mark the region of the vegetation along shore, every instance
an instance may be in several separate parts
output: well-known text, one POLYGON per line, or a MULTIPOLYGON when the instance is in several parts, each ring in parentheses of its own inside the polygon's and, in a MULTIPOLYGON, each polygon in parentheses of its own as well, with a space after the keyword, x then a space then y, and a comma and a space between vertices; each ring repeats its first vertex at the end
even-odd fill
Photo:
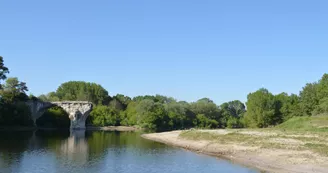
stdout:
POLYGON ((172 131, 168 132, 142 135, 145 138, 205 153, 221 156, 271 172, 323 172, 327 171, 328 152, 327 148, 328 138, 326 134, 328 130, 328 74, 324 74, 321 79, 315 82, 306 84, 298 94, 288 94, 283 92, 275 95, 265 88, 261 88, 254 92, 249 93, 245 104, 238 100, 228 101, 217 106, 210 98, 202 98, 194 102, 179 101, 171 97, 159 95, 148 95, 131 98, 122 94, 110 96, 107 90, 99 84, 81 81, 69 81, 62 84, 54 91, 37 96, 27 94, 28 90, 27 83, 20 81, 15 77, 7 77, 10 69, 5 66, 3 57, 0 58, 0 130, 8 129, 63 128, 69 128, 70 124, 69 114, 59 107, 53 107, 46 110, 40 118, 34 123, 31 117, 31 112, 26 102, 30 100, 38 100, 46 102, 65 101, 85 101, 92 102, 93 108, 85 123, 90 130, 114 130, 133 131, 141 128, 159 132, 172 131), (194 128, 199 130, 185 130, 194 128))

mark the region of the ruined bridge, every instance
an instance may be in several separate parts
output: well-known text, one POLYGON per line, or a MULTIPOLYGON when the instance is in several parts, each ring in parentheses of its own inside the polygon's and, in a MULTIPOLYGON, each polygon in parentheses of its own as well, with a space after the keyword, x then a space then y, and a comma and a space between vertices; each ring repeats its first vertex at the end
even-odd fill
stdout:
POLYGON ((52 107, 57 106, 63 108, 68 114, 71 121, 70 128, 73 129, 84 129, 85 127, 85 122, 90 113, 92 109, 92 104, 91 102, 83 101, 72 101, 52 102, 45 102, 37 100, 38 101, 31 101, 33 100, 26 102, 29 107, 31 111, 32 116, 32 120, 36 123, 36 120, 42 116, 46 110, 52 107))

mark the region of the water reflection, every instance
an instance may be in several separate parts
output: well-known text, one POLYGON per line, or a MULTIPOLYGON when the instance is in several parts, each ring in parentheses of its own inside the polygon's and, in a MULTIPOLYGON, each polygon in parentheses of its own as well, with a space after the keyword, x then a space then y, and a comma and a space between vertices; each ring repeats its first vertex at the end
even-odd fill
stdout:
POLYGON ((140 133, 130 132, 120 132, 88 131, 52 131, 0 132, 0 173, 13 172, 17 173, 30 172, 41 172, 54 173, 58 172, 62 173, 69 172, 106 172, 125 173, 129 172, 142 173, 146 172, 149 173, 165 172, 176 173, 186 172, 190 173, 209 172, 256 172, 256 171, 236 165, 234 165, 226 161, 218 160, 212 157, 198 155, 194 153, 174 148, 161 144, 140 138, 140 133))
POLYGON ((89 153, 88 145, 87 141, 85 137, 85 131, 83 130, 74 130, 70 132, 70 136, 62 142, 60 149, 61 154, 67 158, 68 160, 72 162, 72 161, 77 162, 77 163, 82 165, 86 163, 88 161, 88 157, 89 153))

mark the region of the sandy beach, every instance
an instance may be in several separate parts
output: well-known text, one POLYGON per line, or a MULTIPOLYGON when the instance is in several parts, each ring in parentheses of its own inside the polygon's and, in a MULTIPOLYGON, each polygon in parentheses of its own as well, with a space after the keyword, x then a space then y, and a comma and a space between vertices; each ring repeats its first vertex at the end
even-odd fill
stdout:
POLYGON ((266 142, 272 145, 272 147, 263 147, 251 145, 246 142, 240 141, 223 142, 223 140, 199 140, 189 139, 181 136, 182 131, 175 131, 160 133, 145 134, 141 136, 144 138, 169 145, 179 147, 197 152, 224 158, 243 165, 256 168, 262 171, 268 172, 285 173, 324 173, 328 172, 328 157, 319 154, 308 150, 303 150, 295 147, 301 145, 302 141, 294 139, 298 135, 291 136, 290 139, 279 137, 279 134, 273 133, 253 131, 244 131, 214 130, 194 130, 198 133, 210 134, 218 137, 227 135, 231 133, 238 133, 238 135, 244 135, 251 138, 254 137, 254 140, 259 139, 258 137, 265 137, 266 142), (290 146, 291 147, 275 147, 280 145, 278 144, 290 146))

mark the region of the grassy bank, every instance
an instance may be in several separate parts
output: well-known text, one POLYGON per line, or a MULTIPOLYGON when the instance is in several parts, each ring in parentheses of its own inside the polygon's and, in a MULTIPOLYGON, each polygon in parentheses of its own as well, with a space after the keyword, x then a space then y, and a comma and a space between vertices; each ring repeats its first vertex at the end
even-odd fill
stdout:
POLYGON ((314 117, 299 117, 293 118, 278 126, 274 128, 262 129, 248 129, 226 130, 191 130, 185 131, 180 134, 180 137, 191 140, 206 140, 222 144, 236 144, 261 148, 272 149, 284 149, 300 151, 310 151, 316 154, 324 156, 328 156, 328 116, 316 116, 314 117))
POLYGON ((195 151, 227 158, 249 166, 253 166, 265 171, 272 172, 295 172, 299 173, 312 172, 327 172, 328 168, 328 132, 327 128, 328 122, 328 116, 316 116, 314 117, 301 117, 293 118, 278 126, 273 128, 261 129, 228 129, 206 130, 199 129, 152 134, 144 135, 145 138, 195 151))

